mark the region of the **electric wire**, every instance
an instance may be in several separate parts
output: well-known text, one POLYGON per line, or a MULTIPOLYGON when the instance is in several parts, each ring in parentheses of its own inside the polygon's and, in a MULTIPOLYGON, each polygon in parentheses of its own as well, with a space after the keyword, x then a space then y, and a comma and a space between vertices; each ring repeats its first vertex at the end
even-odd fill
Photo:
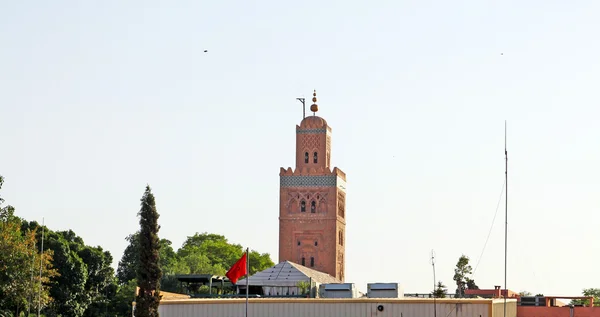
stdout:
POLYGON ((488 242, 491 235, 500 205, 504 193, 506 182, 506 180, 503 181, 502 189, 500 195, 494 215, 487 237, 480 255, 476 265, 473 272, 473 276, 475 276, 475 274, 480 263, 486 248, 488 242))

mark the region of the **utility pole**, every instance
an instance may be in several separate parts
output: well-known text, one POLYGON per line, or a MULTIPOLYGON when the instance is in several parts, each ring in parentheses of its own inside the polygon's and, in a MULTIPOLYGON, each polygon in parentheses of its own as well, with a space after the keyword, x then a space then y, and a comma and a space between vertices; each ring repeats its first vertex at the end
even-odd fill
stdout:
POLYGON ((435 262, 435 253, 433 249, 431 251, 431 259, 430 259, 433 270, 433 282, 434 280, 433 287, 434 285, 433 291, 434 309, 434 317, 437 317, 437 313, 436 296, 435 292, 436 290, 436 281, 435 262))

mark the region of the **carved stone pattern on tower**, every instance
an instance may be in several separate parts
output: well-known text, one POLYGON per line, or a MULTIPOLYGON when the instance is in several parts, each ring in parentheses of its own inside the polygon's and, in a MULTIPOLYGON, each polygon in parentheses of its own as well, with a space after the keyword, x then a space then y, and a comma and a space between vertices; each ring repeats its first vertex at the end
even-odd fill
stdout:
POLYGON ((329 134, 327 134, 326 141, 326 146, 328 150, 331 149, 331 135, 329 134))
POLYGON ((337 175, 286 175, 284 176, 280 176, 280 186, 283 187, 335 187, 336 185, 337 175))
POLYGON ((325 129, 297 129, 296 132, 298 134, 316 134, 325 133, 328 131, 325 129))
POLYGON ((345 195, 343 192, 339 192, 338 195, 338 215, 343 218, 345 217, 344 212, 345 214, 345 195))
POLYGON ((318 149, 320 146, 320 136, 316 134, 310 134, 312 135, 307 135, 303 137, 302 138, 302 149, 306 149, 310 151, 314 149, 318 149))

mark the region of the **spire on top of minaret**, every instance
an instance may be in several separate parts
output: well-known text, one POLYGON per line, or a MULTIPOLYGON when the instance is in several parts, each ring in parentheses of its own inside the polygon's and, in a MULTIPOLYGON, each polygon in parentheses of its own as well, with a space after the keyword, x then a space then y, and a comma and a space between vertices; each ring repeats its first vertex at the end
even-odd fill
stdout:
POLYGON ((316 90, 314 90, 313 97, 312 99, 313 103, 310 108, 310 109, 313 113, 313 115, 316 115, 316 113, 318 110, 318 105, 316 104, 317 100, 316 95, 316 90))

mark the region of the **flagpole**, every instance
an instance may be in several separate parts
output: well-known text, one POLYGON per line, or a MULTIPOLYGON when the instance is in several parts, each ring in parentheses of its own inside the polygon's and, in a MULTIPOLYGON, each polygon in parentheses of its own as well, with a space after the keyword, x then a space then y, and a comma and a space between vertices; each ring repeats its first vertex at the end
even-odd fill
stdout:
POLYGON ((249 248, 247 248, 246 253, 246 293, 245 312, 245 316, 248 317, 248 308, 249 288, 249 248))

